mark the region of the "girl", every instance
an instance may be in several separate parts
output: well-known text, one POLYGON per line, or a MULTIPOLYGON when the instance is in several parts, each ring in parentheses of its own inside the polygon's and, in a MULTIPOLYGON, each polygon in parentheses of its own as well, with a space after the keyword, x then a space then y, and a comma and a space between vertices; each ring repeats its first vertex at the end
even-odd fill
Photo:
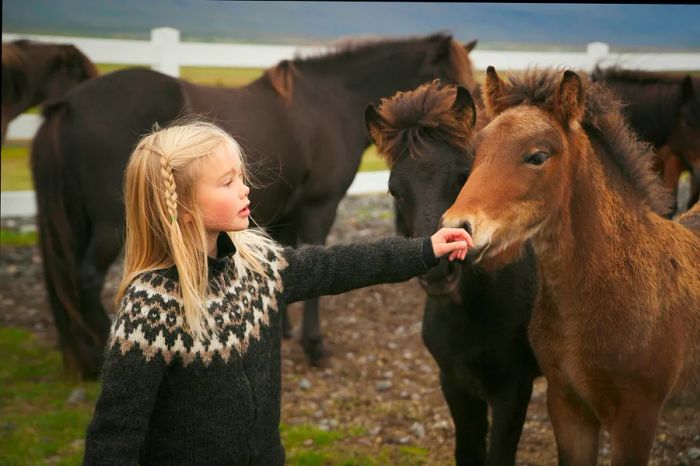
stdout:
POLYGON ((463 259, 472 240, 463 229, 442 229, 428 239, 388 238, 369 243, 321 247, 282 248, 258 229, 249 229, 249 190, 240 147, 227 133, 210 123, 196 122, 160 129, 144 137, 135 148, 125 173, 126 234, 124 275, 116 297, 119 307, 106 349, 101 392, 87 433, 84 465, 132 464, 283 465, 284 452, 280 439, 280 357, 281 335, 280 309, 289 303, 327 294, 336 294, 373 284, 404 281, 424 272, 448 252, 450 260, 463 259))

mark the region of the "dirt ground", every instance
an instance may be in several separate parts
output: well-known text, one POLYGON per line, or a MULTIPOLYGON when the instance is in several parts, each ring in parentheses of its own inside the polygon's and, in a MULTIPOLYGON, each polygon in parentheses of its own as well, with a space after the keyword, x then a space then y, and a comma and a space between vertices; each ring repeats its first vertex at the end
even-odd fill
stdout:
MULTIPOLYGON (((428 465, 453 464, 454 429, 439 387, 437 366, 423 345, 420 336, 424 295, 415 279, 401 284, 376 286, 321 299, 323 334, 333 354, 324 368, 310 368, 296 339, 283 341, 283 421, 289 424, 312 424, 324 429, 335 429, 352 425, 364 426, 367 435, 349 438, 343 441, 369 452, 389 443, 423 447, 429 451, 428 465)), ((4 247, 0 253, 0 325, 27 328, 51 344, 56 344, 56 335, 46 301, 39 252, 33 247, 18 248, 4 247)), ((700 464, 700 405, 669 406, 663 413, 654 444, 651 465, 679 465, 700 464)), ((366 239, 393 234, 392 212, 389 196, 349 196, 342 203, 328 243, 335 243, 366 239)), ((536 383, 519 447, 518 465, 556 465, 555 443, 545 405, 546 382, 541 377, 536 383)), ((104 298, 110 300, 118 279, 118 264, 110 272, 104 298)), ((602 464, 609 464, 609 445, 604 437, 600 458, 602 464)), ((302 308, 297 304, 290 309, 291 321, 298 326, 302 308)))

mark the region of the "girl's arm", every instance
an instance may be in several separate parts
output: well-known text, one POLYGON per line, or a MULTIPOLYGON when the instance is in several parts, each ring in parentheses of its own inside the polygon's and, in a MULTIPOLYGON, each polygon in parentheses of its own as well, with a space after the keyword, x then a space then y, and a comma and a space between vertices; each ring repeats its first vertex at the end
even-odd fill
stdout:
MULTIPOLYGON (((97 402, 92 420, 87 431, 83 465, 137 465, 139 460, 139 453, 147 433, 150 418, 161 381, 167 369, 167 364, 160 352, 143 351, 144 348, 152 348, 147 339, 154 329, 149 326, 147 319, 141 319, 137 309, 138 303, 132 302, 127 298, 119 312, 112 328, 102 372, 102 390, 97 402)), ((152 308, 148 311, 163 312, 152 308)))
POLYGON ((391 237, 364 243, 354 243, 328 247, 307 245, 296 249, 285 248, 284 253, 288 266, 281 272, 284 289, 284 298, 287 303, 314 298, 323 295, 344 293, 350 290, 375 284, 401 282, 423 273, 438 263, 437 257, 451 252, 450 259, 459 257, 463 258, 466 253, 467 242, 471 245, 471 239, 463 229, 442 229, 432 237, 412 238, 391 237))

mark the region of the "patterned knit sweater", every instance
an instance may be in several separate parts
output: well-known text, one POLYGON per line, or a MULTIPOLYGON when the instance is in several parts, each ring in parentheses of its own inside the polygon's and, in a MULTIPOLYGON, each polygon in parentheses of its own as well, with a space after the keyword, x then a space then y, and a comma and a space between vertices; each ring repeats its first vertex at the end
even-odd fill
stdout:
POLYGON ((209 323, 221 330, 218 337, 211 334, 207 341, 194 340, 183 327, 181 300, 177 295, 177 272, 174 268, 142 274, 129 285, 111 330, 102 373, 102 390, 87 432, 84 465, 282 465, 285 458, 279 431, 281 398, 281 309, 289 303, 329 294, 337 294, 368 285, 404 281, 422 273, 437 263, 429 238, 416 239, 388 238, 371 242, 328 247, 316 246, 284 249, 278 254, 269 251, 265 274, 254 273, 236 276, 233 260, 236 250, 227 234, 220 234, 217 244, 219 257, 209 259, 209 297, 207 302, 209 323))

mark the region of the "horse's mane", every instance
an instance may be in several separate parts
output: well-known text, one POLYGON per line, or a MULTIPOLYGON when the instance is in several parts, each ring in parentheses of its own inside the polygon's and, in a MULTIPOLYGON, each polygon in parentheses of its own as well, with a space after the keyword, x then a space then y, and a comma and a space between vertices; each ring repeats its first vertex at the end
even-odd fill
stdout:
POLYGON ((451 109, 456 97, 456 87, 452 85, 443 85, 436 79, 430 83, 424 84, 412 91, 400 92, 390 98, 383 98, 377 110, 383 121, 381 130, 373 131, 373 139, 381 154, 386 157, 389 165, 393 165, 407 155, 415 160, 421 156, 421 147, 429 140, 441 141, 462 152, 467 152, 470 147, 472 130, 469 119, 460 117, 451 109))
MULTIPOLYGON (((641 200, 659 214, 667 214, 671 202, 669 193, 664 189, 659 178, 652 170, 652 163, 654 155, 651 145, 638 139, 623 116, 621 103, 611 90, 601 83, 593 82, 586 76, 580 76, 585 97, 585 110, 582 125, 586 132, 604 145, 608 157, 618 168, 622 176, 640 195, 641 200)), ((510 86, 502 86, 503 94, 499 97, 498 104, 501 109, 519 105, 533 105, 554 113, 554 96, 560 85, 563 71, 558 69, 529 69, 525 73, 509 76, 510 86)))
POLYGON ((399 39, 391 39, 375 37, 358 38, 354 37, 337 41, 331 44, 322 52, 301 57, 297 57, 292 60, 284 60, 277 65, 267 70, 265 75, 277 93, 289 101, 292 97, 294 80, 302 76, 301 67, 327 65, 331 67, 362 54, 369 54, 380 49, 405 45, 413 43, 428 42, 438 44, 447 41, 451 41, 446 58, 447 66, 444 71, 446 76, 452 81, 473 88, 472 66, 467 51, 446 32, 440 32, 427 37, 412 36, 399 39))
POLYGON ((23 92, 27 85, 28 81, 26 70, 28 63, 26 54, 21 48, 17 41, 13 42, 7 43, 2 43, 2 99, 4 103, 15 101, 23 92))

